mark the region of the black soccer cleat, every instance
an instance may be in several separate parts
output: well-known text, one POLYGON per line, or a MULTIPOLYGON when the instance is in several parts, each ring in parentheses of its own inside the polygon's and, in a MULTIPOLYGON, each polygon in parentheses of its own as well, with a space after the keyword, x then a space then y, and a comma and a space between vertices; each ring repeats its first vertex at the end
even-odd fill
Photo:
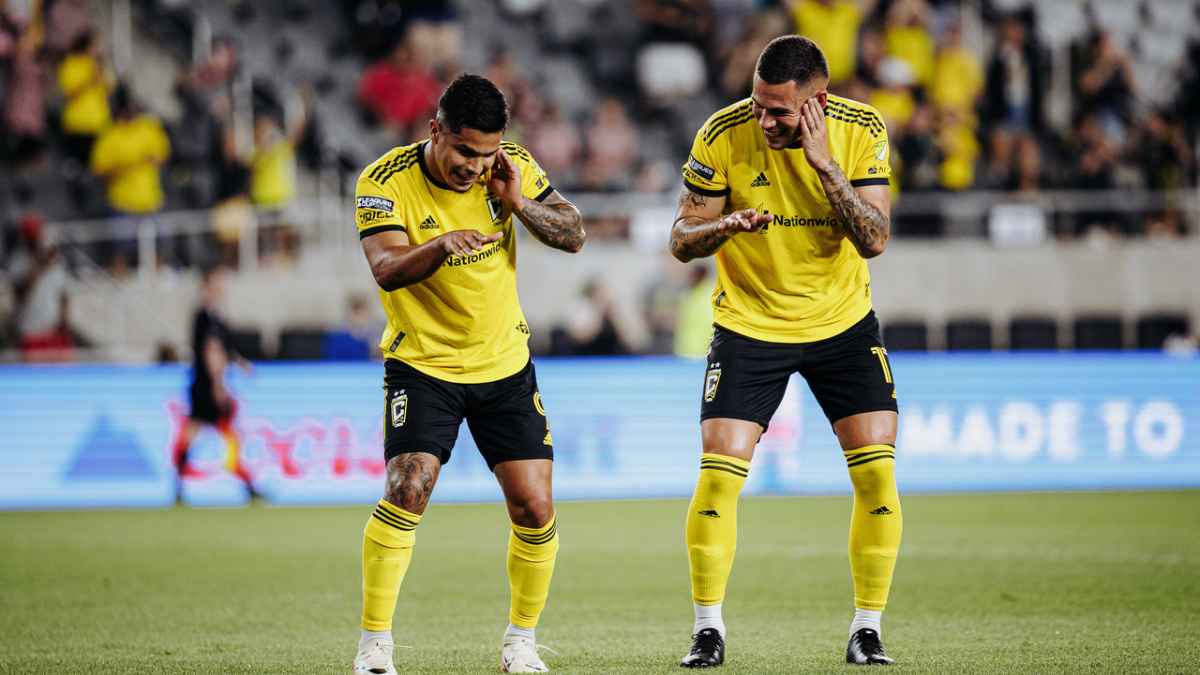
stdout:
POLYGON ((887 656, 878 633, 870 628, 861 628, 850 637, 846 651, 846 663, 861 665, 891 665, 895 663, 894 659, 887 656))
POLYGON ((725 642, 720 633, 715 628, 705 628, 694 635, 690 651, 680 662, 680 667, 691 668, 701 668, 716 667, 723 664, 725 655, 725 642))

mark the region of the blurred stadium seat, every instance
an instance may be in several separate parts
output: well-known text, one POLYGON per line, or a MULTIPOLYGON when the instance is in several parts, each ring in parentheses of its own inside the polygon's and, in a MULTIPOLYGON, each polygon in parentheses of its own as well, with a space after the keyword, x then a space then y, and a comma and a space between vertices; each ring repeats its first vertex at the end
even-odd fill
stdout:
POLYGON ((889 351, 928 351, 928 329, 924 322, 914 320, 906 321, 888 320, 882 327, 883 341, 889 351))
POLYGON ((1074 319, 1074 349, 1086 351, 1101 350, 1120 350, 1124 348, 1123 325, 1120 317, 1112 316, 1084 316, 1074 319))
POLYGON ((1013 351, 1041 351, 1058 349, 1058 324, 1053 318, 1041 316, 1019 316, 1012 319, 1009 324, 1009 348, 1013 351))
POLYGON ((1189 319, 1184 315, 1178 314, 1163 313, 1143 316, 1138 318, 1136 326, 1137 349, 1157 350, 1162 348, 1167 338, 1173 335, 1184 336, 1190 333, 1189 319))
POLYGON ((961 318, 948 321, 946 325, 946 351, 970 351, 991 350, 993 345, 992 326, 988 319, 979 318, 961 318))

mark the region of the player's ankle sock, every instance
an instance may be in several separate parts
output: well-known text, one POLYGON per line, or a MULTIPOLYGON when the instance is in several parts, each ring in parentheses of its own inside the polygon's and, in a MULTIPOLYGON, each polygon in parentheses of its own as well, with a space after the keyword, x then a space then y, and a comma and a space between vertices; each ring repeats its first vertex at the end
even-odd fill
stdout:
POLYGON ((513 524, 509 539, 507 569, 511 592, 510 623, 516 627, 532 630, 536 625, 547 600, 559 545, 555 516, 549 522, 539 528, 527 528, 513 524))
POLYGON ((895 449, 892 445, 878 444, 850 450, 845 452, 850 478, 854 488, 854 497, 849 542, 850 565, 854 584, 855 607, 865 610, 883 611, 887 601, 902 534, 902 514, 895 478, 895 449))
POLYGON ((393 638, 391 631, 375 631, 361 630, 360 643, 373 639, 383 639, 392 642, 393 638))
POLYGON ((866 628, 873 630, 881 636, 881 620, 882 612, 877 610, 871 610, 860 608, 856 608, 854 617, 849 629, 849 635, 852 635, 859 630, 866 628))
POLYGON ((510 623, 505 632, 505 636, 515 636, 524 637, 530 639, 535 639, 535 629, 531 628, 524 628, 510 623))
POLYGON ((693 602, 697 605, 718 605, 723 602, 736 548, 738 497, 748 475, 750 463, 742 459, 716 454, 702 453, 699 478, 689 508, 686 524, 686 532, 693 602))
POLYGON ((693 635, 707 628, 715 628, 723 638, 726 633, 726 629, 722 614, 722 604, 718 603, 713 605, 703 605, 694 603, 695 620, 694 624, 693 635))
POLYGON ((410 562, 415 539, 415 530, 420 521, 420 516, 407 511, 384 500, 380 500, 368 521, 364 533, 362 553, 363 585, 363 606, 361 627, 364 631, 379 632, 390 632, 397 598, 405 574, 410 562))

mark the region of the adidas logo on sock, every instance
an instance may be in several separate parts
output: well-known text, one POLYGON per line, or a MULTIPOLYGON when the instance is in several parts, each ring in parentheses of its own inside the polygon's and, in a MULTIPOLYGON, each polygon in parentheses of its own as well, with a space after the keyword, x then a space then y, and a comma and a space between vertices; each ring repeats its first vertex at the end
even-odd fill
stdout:
POLYGON ((885 505, 871 511, 870 512, 871 515, 891 515, 893 512, 885 505))
POLYGON ((717 511, 712 509, 698 511, 698 515, 713 518, 719 518, 720 516, 717 511))
POLYGON ((764 187, 772 185, 766 176, 765 177, 765 172, 760 172, 758 176, 751 182, 750 187, 764 187))
POLYGON ((438 229, 439 227, 438 223, 437 223, 430 214, 419 224, 419 229, 438 229))

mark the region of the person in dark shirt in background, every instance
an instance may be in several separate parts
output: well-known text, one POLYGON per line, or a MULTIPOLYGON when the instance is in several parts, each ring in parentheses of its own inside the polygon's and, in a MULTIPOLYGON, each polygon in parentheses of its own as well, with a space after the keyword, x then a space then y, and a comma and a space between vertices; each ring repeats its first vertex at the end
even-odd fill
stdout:
POLYGON ((188 464, 188 453, 191 443, 204 425, 212 426, 221 435, 227 447, 225 468, 241 480, 252 497, 256 495, 251 477, 241 462, 239 440, 233 425, 238 405, 225 384, 226 368, 232 360, 249 373, 250 363, 233 349, 229 330, 219 314, 227 282, 225 269, 218 266, 206 270, 203 275, 201 290, 201 305, 194 316, 192 336, 193 372, 190 390, 190 411, 188 419, 182 425, 173 447, 173 458, 180 484, 185 477, 198 477, 204 475, 188 464))

